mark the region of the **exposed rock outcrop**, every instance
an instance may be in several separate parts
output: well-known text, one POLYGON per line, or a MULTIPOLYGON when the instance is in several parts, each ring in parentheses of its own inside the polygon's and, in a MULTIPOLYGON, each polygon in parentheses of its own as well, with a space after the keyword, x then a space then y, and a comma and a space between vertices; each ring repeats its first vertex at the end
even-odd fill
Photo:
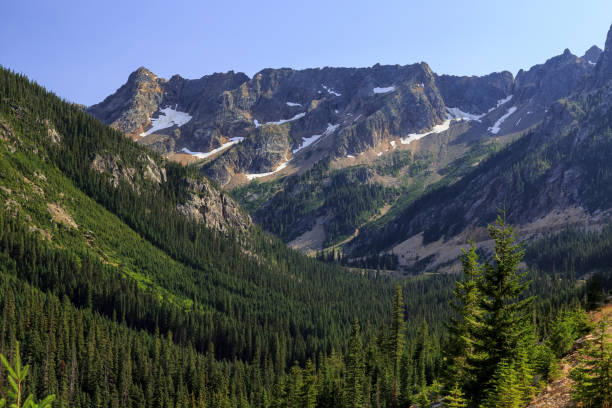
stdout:
POLYGON ((150 122, 150 118, 159 108, 164 96, 163 86, 166 80, 158 77, 143 66, 129 75, 128 81, 113 94, 100 103, 92 106, 86 110, 105 123, 110 125, 133 137, 137 137, 150 122))
POLYGON ((190 192, 189 199, 185 202, 178 205, 177 210, 182 214, 189 218, 203 223, 210 228, 218 230, 222 232, 228 232, 228 227, 241 231, 245 231, 250 227, 252 222, 250 216, 242 211, 232 198, 223 193, 218 191, 211 186, 209 182, 203 179, 195 179, 189 178, 184 180, 184 184, 190 192))
MULTIPOLYGON (((268 173, 295 155, 304 155, 317 147, 300 148, 307 139, 316 138, 311 146, 326 146, 321 155, 336 158, 359 154, 386 142, 414 134, 424 134, 447 121, 451 107, 478 118, 485 125, 475 127, 481 138, 489 137, 488 127, 500 135, 520 132, 539 123, 550 103, 569 94, 594 68, 589 58, 598 58, 596 48, 591 48, 583 59, 572 55, 569 51, 527 71, 521 71, 515 80, 510 72, 501 72, 479 77, 461 77, 435 74, 426 63, 407 65, 375 65, 369 68, 265 69, 250 78, 241 73, 218 73, 191 80, 176 75, 166 82, 143 67, 131 74, 127 83, 101 103, 88 108, 88 112, 163 154, 183 151, 208 152, 219 148, 234 138, 244 138, 243 142, 217 154, 205 172, 223 187, 239 174, 268 173), (495 124, 506 115, 511 106, 516 112, 510 122, 495 124), (160 120, 165 125, 151 128, 151 119, 160 120), (165 115, 179 115, 185 120, 173 122, 171 117, 165 115), (511 100, 511 94, 515 98, 505 107, 502 102, 511 100)), ((300 163, 309 163, 293 161, 293 168, 299 169, 300 163)))

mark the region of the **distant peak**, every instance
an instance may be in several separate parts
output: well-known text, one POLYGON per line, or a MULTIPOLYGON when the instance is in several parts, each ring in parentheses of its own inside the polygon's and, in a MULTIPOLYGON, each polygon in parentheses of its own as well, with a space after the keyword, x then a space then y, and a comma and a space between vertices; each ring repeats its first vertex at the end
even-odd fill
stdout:
POLYGON ((596 64, 599 59, 599 58, 603 52, 598 46, 594 45, 593 45, 586 51, 582 58, 588 62, 592 64, 596 64))
POLYGON ((598 60, 597 65, 595 68, 596 81, 595 84, 600 85, 612 79, 612 26, 607 35, 604 51, 601 54, 598 60))
POLYGON ((142 66, 138 68, 138 69, 131 73, 128 80, 130 81, 133 80, 141 80, 146 78, 151 79, 155 79, 158 77, 157 76, 145 67, 142 66))

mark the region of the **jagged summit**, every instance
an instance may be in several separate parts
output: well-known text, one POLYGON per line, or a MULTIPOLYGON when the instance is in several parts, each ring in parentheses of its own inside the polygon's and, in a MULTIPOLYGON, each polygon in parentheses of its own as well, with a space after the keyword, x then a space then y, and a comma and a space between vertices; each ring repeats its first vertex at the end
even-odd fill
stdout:
POLYGON ((612 25, 608 32, 605 44, 604 50, 599 59, 595 68, 595 76, 596 78, 594 86, 599 86, 609 81, 612 77, 612 25))
POLYGON ((525 71, 521 70, 515 79, 508 71, 481 76, 462 77, 436 74, 426 62, 404 65, 374 65, 368 68, 263 69, 250 78, 242 73, 217 73, 192 80, 175 75, 169 81, 159 78, 143 67, 132 73, 126 84, 103 102, 90 108, 89 112, 103 121, 120 129, 130 136, 164 154, 186 153, 215 160, 206 169, 207 174, 222 185, 237 185, 251 179, 278 173, 290 163, 289 172, 312 166, 313 160, 301 160, 308 157, 339 159, 359 156, 393 141, 395 149, 411 142, 434 130, 440 132, 448 130, 452 119, 473 121, 466 130, 476 138, 520 132, 540 121, 547 106, 555 100, 568 94, 594 67, 584 59, 579 58, 566 49, 563 53, 525 71), (515 121, 504 120, 511 116, 515 121))
POLYGON ((592 65, 595 65, 603 52, 598 46, 594 45, 588 49, 582 57, 585 60, 592 65))

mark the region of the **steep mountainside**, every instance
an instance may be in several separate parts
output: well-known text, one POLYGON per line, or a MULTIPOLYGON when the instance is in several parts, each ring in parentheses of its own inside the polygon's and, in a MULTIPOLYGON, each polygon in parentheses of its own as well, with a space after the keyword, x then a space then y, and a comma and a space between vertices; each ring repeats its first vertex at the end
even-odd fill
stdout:
MULTIPOLYGON (((459 252, 455 244, 471 236, 479 240, 483 237, 482 227, 493 220, 500 208, 505 208, 509 221, 518 224, 522 237, 526 238, 537 232, 560 229, 570 224, 578 223, 583 226, 600 226, 609 222, 611 211, 610 200, 612 141, 612 39, 609 33, 605 50, 597 62, 593 74, 575 82, 576 86, 574 94, 553 103, 547 111, 542 124, 482 163, 455 184, 437 189, 417 200, 398 215, 383 225, 374 225, 365 231, 351 244, 354 256, 375 247, 375 251, 390 251, 400 256, 400 262, 409 265, 417 262, 432 268, 451 259, 459 252)), ((517 76, 517 84, 520 78, 539 77, 541 88, 549 88, 538 66, 530 72, 517 76)), ((567 71, 567 61, 575 59, 566 53, 552 60, 561 71, 567 71)), ((525 86, 525 94, 529 95, 529 86, 525 86)), ((525 79, 525 83, 539 83, 525 79)), ((551 94, 551 98, 560 96, 551 94)))
MULTIPOLYGON (((442 132, 451 125, 450 119, 471 119, 485 125, 476 130, 481 136, 519 132, 536 123, 549 103, 569 93, 593 67, 585 58, 577 58, 568 51, 526 72, 521 71, 515 80, 509 72, 491 74, 483 77, 459 77, 434 74, 426 63, 403 66, 374 66, 370 68, 330 68, 301 70, 283 69, 266 69, 249 78, 242 73, 213 74, 197 80, 187 80, 175 75, 167 82, 143 68, 131 74, 127 83, 101 103, 87 109, 92 115, 165 154, 187 152, 203 158, 219 156, 206 167, 206 173, 222 185, 232 185, 265 176, 288 167, 288 171, 309 168, 314 161, 309 156, 339 158, 352 157, 393 142, 395 148, 402 148, 430 132, 442 132), (504 122, 512 114, 513 120, 504 122)), ((593 58, 595 51, 591 50, 588 57, 593 58)))
POLYGON ((316 251, 354 237, 367 222, 389 220, 432 185, 452 184, 491 153, 540 124, 553 101, 571 94, 591 73, 601 50, 594 46, 582 57, 576 57, 568 51, 517 75, 516 80, 510 72, 495 73, 481 77, 461 77, 434 74, 425 63, 403 66, 374 66, 370 68, 266 69, 249 78, 243 74, 215 74, 190 81, 175 75, 167 82, 142 68, 130 75, 127 83, 101 103, 88 108, 88 112, 170 158, 185 162, 203 160, 203 172, 227 190, 242 185, 232 195, 247 207, 263 227, 304 251, 316 251), (346 176, 366 169, 366 178, 346 176), (314 165, 328 167, 324 176, 314 165))

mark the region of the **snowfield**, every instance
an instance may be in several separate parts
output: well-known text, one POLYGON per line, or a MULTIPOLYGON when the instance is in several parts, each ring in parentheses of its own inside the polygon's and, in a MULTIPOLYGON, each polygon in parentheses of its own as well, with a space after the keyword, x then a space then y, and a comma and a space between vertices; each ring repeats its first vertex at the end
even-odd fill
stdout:
POLYGON ((518 107, 514 106, 510 108, 509 108, 507 112, 503 116, 499 118, 493 126, 488 128, 488 131, 492 133, 493 134, 498 134, 501 129, 500 128, 504 121, 509 117, 515 112, 516 112, 517 108, 518 107))
POLYGON ((500 107, 511 100, 512 100, 513 96, 512 94, 507 97, 499 100, 498 100, 496 106, 489 109, 488 112, 489 113, 496 109, 500 107))
POLYGON ((323 88, 330 94, 337 96, 341 96, 341 94, 333 90, 329 87, 325 86, 327 85, 322 85, 323 88))
POLYGON ((373 92, 376 94, 381 94, 386 93, 393 92, 396 90, 395 86, 392 86, 388 87, 377 87, 373 88, 373 92))
POLYGON ((151 128, 145 132, 141 133, 140 136, 143 137, 156 132, 163 129, 169 128, 175 125, 179 127, 189 122, 192 118, 192 116, 185 112, 181 112, 173 109, 171 107, 167 107, 160 110, 160 115, 156 118, 150 118, 151 122, 151 128))
POLYGON ((314 135, 310 137, 307 137, 303 138, 303 143, 291 152, 295 154, 301 150, 317 142, 321 137, 326 136, 332 133, 340 126, 339 124, 335 125, 328 123, 327 129, 326 129, 322 135, 314 135))
POLYGON ((258 178, 269 176, 286 168, 288 164, 291 160, 287 160, 279 165, 274 171, 266 173, 250 174, 246 174, 246 176, 248 180, 252 180, 258 178))
POLYGON ((458 108, 454 107, 448 107, 446 108, 449 114, 455 119, 469 121, 474 121, 481 122, 480 118, 481 119, 485 114, 477 114, 469 113, 465 112, 458 108))
POLYGON ((303 140, 302 144, 292 151, 293 154, 295 154, 301 150, 309 146, 319 140, 322 135, 314 135, 310 137, 304 137, 303 140))
POLYGON ((203 159, 215 154, 226 149, 235 144, 242 142, 245 139, 242 137, 235 137, 230 139, 230 141, 224 144, 219 147, 208 152, 196 152, 192 151, 187 148, 183 148, 182 151, 193 156, 203 159))
MULTIPOLYGON (((302 118, 307 114, 305 113, 300 113, 298 114, 297 114, 293 117, 289 119, 282 119, 278 121, 274 122, 267 122, 262 125, 280 125, 289 122, 297 120, 302 118)), ((254 123, 256 127, 256 128, 262 126, 261 122, 260 124, 255 118, 254 123)))
POLYGON ((293 102, 286 102, 286 105, 291 107, 302 106, 301 104, 293 102))
POLYGON ((449 129, 451 121, 451 119, 448 119, 441 124, 434 126, 432 130, 428 132, 419 134, 409 134, 404 138, 400 139, 401 144, 409 144, 414 141, 418 140, 428 135, 445 131, 449 129))

